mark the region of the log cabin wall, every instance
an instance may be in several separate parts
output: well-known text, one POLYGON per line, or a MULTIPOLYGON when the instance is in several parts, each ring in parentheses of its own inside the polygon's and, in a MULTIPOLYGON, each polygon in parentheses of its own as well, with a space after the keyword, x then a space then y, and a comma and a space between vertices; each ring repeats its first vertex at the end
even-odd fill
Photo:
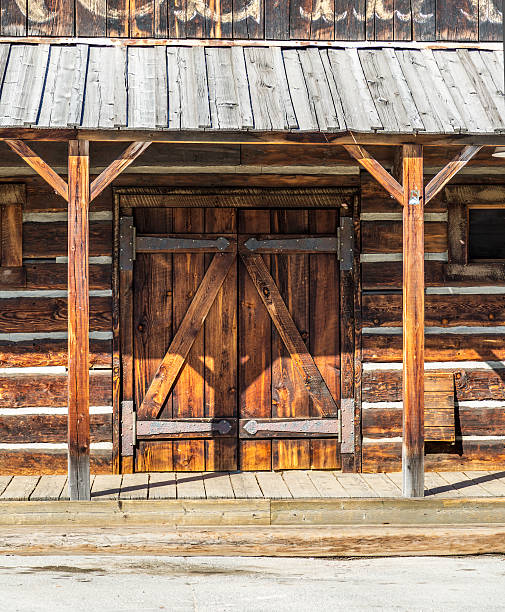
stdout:
MULTIPOLYGON (((268 186, 361 187, 362 372, 362 393, 356 397, 362 400, 362 470, 368 472, 401 469, 401 210, 365 172, 360 174, 341 147, 292 147, 287 156, 285 147, 222 145, 218 146, 156 145, 134 164, 134 170, 114 183, 123 186, 268 186), (157 175, 146 171, 156 163, 160 164, 157 175), (342 174, 328 171, 335 163, 342 174)), ((23 266, 26 277, 24 286, 0 279, 0 474, 67 473, 66 439, 66 204, 40 178, 18 174, 19 161, 3 149, 1 159, 4 177, 0 182, 26 184, 26 198, 23 211, 23 266)), ((448 236, 447 191, 429 203, 426 212, 426 360, 430 369, 455 373, 456 444, 428 443, 426 469, 496 469, 503 467, 505 430, 505 368, 505 343, 502 281, 447 280, 448 236)), ((91 205, 90 313, 92 473, 112 472, 112 308, 111 304, 112 190, 108 189, 91 205)), ((482 193, 503 180, 497 175, 459 175, 455 184, 474 185, 482 193)), ((65 148, 62 143, 35 147, 61 173, 65 148)), ((120 145, 93 145, 91 154, 101 167, 124 147, 120 145)), ((427 166, 440 165, 442 157, 448 153, 427 149, 427 166)), ((392 161, 384 147, 371 148, 375 157, 387 165, 392 161)), ((491 163, 488 150, 475 160, 475 165, 491 163)))
POLYGON ((97 37, 242 39, 301 40, 339 40, 498 41, 502 39, 501 20, 501 0, 322 0, 222 0, 218 3, 213 0, 142 0, 132 3, 122 0, 8 0, 3 2, 0 24, 0 36, 64 36, 97 37))
MULTIPOLYGON (((425 350, 426 370, 454 373, 455 415, 455 443, 425 442, 425 470, 485 470, 502 468, 505 457, 504 445, 505 439, 505 368, 504 364, 505 314, 503 303, 505 284, 498 271, 494 271, 495 278, 460 274, 450 278, 448 264, 448 230, 454 226, 448 188, 428 204, 425 215, 425 278, 426 286, 425 309, 425 350)), ((401 209, 372 179, 362 174, 361 189, 362 342, 363 375, 362 380, 362 470, 366 472, 401 470, 402 400, 402 265, 401 261, 402 239, 401 209)), ((462 190, 468 203, 482 199, 488 204, 505 204, 505 191, 492 186, 505 180, 497 176, 473 177, 462 174, 454 182, 465 186, 462 190)))
MULTIPOLYGON (((23 211, 23 266, 26 282, 13 281, 0 274, 0 474, 65 474, 67 470, 67 335, 66 302, 67 280, 67 204, 42 179, 27 175, 15 156, 3 144, 0 148, 0 194, 3 183, 26 185, 26 193, 23 211)), ((288 160, 282 147, 241 147, 234 145, 207 145, 191 146, 182 145, 155 145, 133 165, 142 167, 114 182, 119 186, 185 186, 314 187, 358 187, 359 172, 343 175, 326 173, 294 174, 308 164, 349 164, 348 155, 340 148, 331 151, 326 147, 294 148, 288 160), (144 172, 145 167, 154 168, 155 174, 144 172), (290 173, 286 163, 298 167, 290 173), (244 173, 236 171, 241 162, 244 173), (267 166, 262 175, 260 166, 267 166), (282 174, 275 171, 282 166, 282 174)), ((90 389, 91 437, 91 473, 112 473, 112 422, 113 405, 112 352, 112 225, 113 193, 109 187, 92 203, 90 213, 90 389)), ((33 143, 34 147, 63 177, 66 148, 64 143, 33 143)), ((123 143, 106 145, 92 144, 91 159, 101 169, 125 147, 123 143)))
MULTIPOLYGON (((34 177, 24 177, 15 181, 27 185, 22 225, 24 282, 14 282, 2 277, 0 291, 0 474, 35 474, 66 473, 67 469, 67 305, 67 223, 66 202, 52 191, 44 181, 34 177)), ((111 259, 112 195, 109 189, 99 199, 90 214, 91 237, 90 242, 90 292, 91 442, 91 473, 111 473, 112 427, 111 328, 111 259)))

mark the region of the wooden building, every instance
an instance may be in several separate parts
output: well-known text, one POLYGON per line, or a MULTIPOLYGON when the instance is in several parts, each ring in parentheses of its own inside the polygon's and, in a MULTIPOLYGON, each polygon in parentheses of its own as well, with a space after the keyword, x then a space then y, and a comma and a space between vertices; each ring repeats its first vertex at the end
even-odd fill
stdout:
POLYGON ((43 0, 3 5, 0 32, 0 474, 56 474, 69 470, 72 498, 87 498, 90 472, 334 469, 369 472, 400 470, 403 458, 406 495, 419 495, 423 470, 500 469, 505 463, 505 247, 505 162, 495 147, 505 147, 505 101, 501 14, 494 0, 359 1, 249 0, 216 3, 205 0, 127 3, 62 0, 56 9, 43 0))

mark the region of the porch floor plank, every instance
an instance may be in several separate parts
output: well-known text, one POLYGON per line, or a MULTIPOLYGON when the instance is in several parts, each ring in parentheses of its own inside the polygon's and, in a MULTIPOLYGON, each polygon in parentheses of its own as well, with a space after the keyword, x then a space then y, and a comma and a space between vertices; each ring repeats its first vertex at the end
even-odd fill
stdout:
POLYGON ((345 489, 332 472, 328 471, 313 471, 308 474, 312 482, 317 489, 318 493, 318 496, 325 498, 349 498, 350 496, 349 492, 345 489))
POLYGON ((402 493, 396 484, 381 473, 375 474, 367 474, 365 478, 366 484, 374 490, 378 497, 388 498, 391 497, 398 497, 402 493))
POLYGON ((449 473, 441 473, 442 478, 451 484, 455 489, 459 491, 462 496, 481 496, 485 497, 490 495, 485 488, 481 487, 478 483, 471 480, 462 472, 457 472, 449 473))
POLYGON ((121 484, 120 499, 132 499, 145 500, 148 496, 149 473, 135 473, 133 474, 124 474, 121 484))
POLYGON ((335 475, 340 484, 350 493, 350 497, 363 498, 378 497, 377 493, 374 491, 367 485, 366 478, 360 474, 348 473, 335 475))
POLYGON ((294 499, 309 498, 316 498, 319 496, 316 488, 309 477, 307 471, 300 471, 285 471, 282 475, 283 479, 292 495, 294 499))
MULTIPOLYGON (((141 473, 120 475, 104 474, 91 476, 91 499, 95 501, 126 499, 138 500, 189 499, 261 499, 284 500, 291 499, 372 498, 389 499, 402 497, 402 474, 398 473, 357 474, 318 470, 275 472, 220 472, 141 473)), ((505 472, 469 471, 465 472, 425 472, 425 496, 440 498, 480 498, 505 497, 505 472)), ((0 476, 0 501, 30 501, 69 500, 66 475, 19 476, 0 476)))
POLYGON ((276 472, 257 472, 256 474, 259 485, 265 498, 274 499, 292 498, 292 496, 280 473, 276 472))
POLYGON ((12 476, 6 475, 4 476, 0 476, 0 497, 10 482, 12 478, 12 476))
POLYGON ((167 472, 165 473, 153 473, 149 475, 149 493, 148 495, 149 499, 176 499, 177 495, 176 478, 174 473, 167 472))
POLYGON ((30 496, 34 490, 41 476, 14 476, 0 497, 1 500, 20 501, 24 501, 29 500, 30 496))
POLYGON ((223 473, 217 473, 207 473, 203 475, 203 480, 207 499, 234 499, 234 491, 232 487, 229 475, 227 472, 223 473))
POLYGON ((239 472, 229 474, 234 493, 236 499, 254 499, 263 498, 262 492, 258 484, 255 473, 251 472, 239 472))
POLYGON ((123 475, 104 474, 95 476, 91 489, 91 500, 105 500, 118 499, 121 487, 123 475))
POLYGON ((505 472, 500 472, 496 473, 484 471, 467 471, 464 472, 467 477, 472 479, 472 481, 476 482, 492 496, 505 496, 505 472))
POLYGON ((67 480, 67 475, 42 475, 33 492, 30 497, 30 501, 46 501, 60 498, 62 492, 67 480))
POLYGON ((429 472, 425 474, 425 496, 432 496, 452 498, 460 497, 463 495, 457 490, 439 474, 441 473, 429 472))
POLYGON ((185 472, 183 473, 176 473, 177 489, 177 495, 178 499, 205 499, 206 496, 202 473, 198 472, 185 472))

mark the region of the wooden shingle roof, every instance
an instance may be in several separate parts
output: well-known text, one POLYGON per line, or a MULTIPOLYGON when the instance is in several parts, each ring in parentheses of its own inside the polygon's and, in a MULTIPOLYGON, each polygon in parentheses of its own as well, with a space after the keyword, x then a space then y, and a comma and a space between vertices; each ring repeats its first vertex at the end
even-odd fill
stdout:
POLYGON ((365 133, 490 134, 505 132, 505 109, 503 52, 496 49, 449 49, 377 47, 299 48, 275 46, 136 46, 101 44, 82 44, 77 41, 71 44, 0 44, 0 127, 18 127, 152 130, 301 131, 337 132, 352 131, 365 133))

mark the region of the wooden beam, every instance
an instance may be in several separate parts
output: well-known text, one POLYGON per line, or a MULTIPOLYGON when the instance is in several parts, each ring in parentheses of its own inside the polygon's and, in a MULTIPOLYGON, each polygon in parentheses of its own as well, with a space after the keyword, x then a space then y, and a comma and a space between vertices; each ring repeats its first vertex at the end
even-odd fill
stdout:
POLYGON ((302 379, 304 386, 312 399, 314 406, 320 417, 328 417, 335 416, 338 410, 334 400, 322 376, 304 342, 261 255, 249 255, 241 254, 242 259, 253 282, 279 334, 291 357, 302 379))
POLYGON ((90 202, 94 200, 106 187, 138 157, 148 148, 151 143, 150 141, 134 142, 96 178, 92 181, 90 189, 90 202))
POLYGON ((404 190, 403 213, 403 442, 402 451, 403 495, 407 497, 420 497, 424 495, 424 229, 423 176, 423 148, 419 145, 403 145, 403 186, 404 190))
POLYGON ((68 163, 69 191, 68 208, 68 486, 71 500, 90 500, 90 431, 89 408, 89 281, 88 277, 89 227, 88 217, 89 203, 89 146, 87 142, 72 140, 69 144, 68 163))
POLYGON ((217 253, 214 257, 171 343, 169 348, 157 370, 145 395, 138 412, 138 419, 156 419, 160 412, 172 388, 188 354, 227 275, 229 270, 236 258, 236 253, 217 253))
POLYGON ((425 195, 424 204, 426 205, 431 199, 437 195, 450 180, 456 174, 483 148, 481 146, 468 145, 460 153, 429 181, 425 188, 425 195))
POLYGON ((57 193, 66 200, 68 200, 68 188, 67 183, 22 140, 6 140, 6 142, 13 151, 17 154, 44 179, 52 186, 56 193, 57 193))
POLYGON ((360 145, 344 145, 344 147, 353 158, 357 160, 360 165, 365 169, 387 190, 389 194, 401 204, 403 204, 403 187, 395 178, 360 145))

